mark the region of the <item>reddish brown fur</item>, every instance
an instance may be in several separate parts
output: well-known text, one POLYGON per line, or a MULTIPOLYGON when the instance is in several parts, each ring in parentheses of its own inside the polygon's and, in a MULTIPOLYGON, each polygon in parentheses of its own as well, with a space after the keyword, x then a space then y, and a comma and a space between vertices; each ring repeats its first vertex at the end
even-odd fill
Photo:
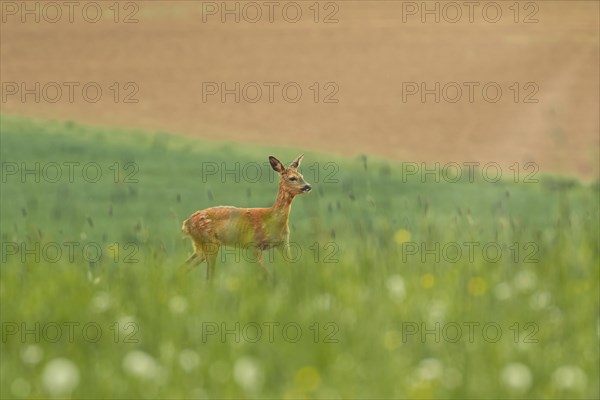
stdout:
MULTIPOLYGON (((278 195, 273 206, 268 208, 242 208, 218 206, 197 211, 184 221, 182 228, 183 233, 191 237, 194 245, 194 252, 186 262, 188 266, 207 260, 207 266, 206 278, 210 279, 214 272, 214 266, 220 246, 238 246, 254 250, 259 261, 261 261, 261 252, 266 249, 276 247, 286 250, 289 239, 289 231, 288 222, 292 201, 296 195, 310 191, 311 187, 305 182, 303 176, 297 171, 303 156, 300 156, 287 168, 273 156, 269 157, 272 168, 280 175, 278 195)), ((261 262, 262 271, 266 275, 266 271, 261 262)))

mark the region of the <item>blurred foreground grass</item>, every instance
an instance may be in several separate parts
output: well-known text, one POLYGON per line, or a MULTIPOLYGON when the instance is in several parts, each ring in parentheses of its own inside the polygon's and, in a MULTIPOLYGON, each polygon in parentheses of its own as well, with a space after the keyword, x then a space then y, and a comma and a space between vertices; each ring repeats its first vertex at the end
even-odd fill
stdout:
POLYGON ((90 128, 71 123, 37 122, 3 115, 1 124, 2 166, 1 214, 2 262, 0 290, 2 328, 1 397, 34 398, 46 397, 101 398, 257 398, 599 398, 599 283, 598 185, 583 185, 574 180, 537 176, 539 183, 494 182, 422 182, 420 175, 404 177, 401 166, 362 157, 350 161, 307 152, 302 172, 316 190, 294 201, 290 224, 297 253, 293 261, 276 254, 267 267, 274 273, 274 283, 260 283, 258 268, 237 251, 220 256, 213 284, 204 282, 204 264, 186 276, 177 271, 192 247, 180 234, 181 221, 196 210, 214 205, 271 206, 278 187, 265 163, 270 153, 290 162, 298 151, 203 142, 169 135, 90 128), (221 176, 222 166, 234 171, 238 162, 240 173, 221 176), (256 164, 263 167, 256 183, 256 164), (23 167, 35 170, 22 176, 23 167))

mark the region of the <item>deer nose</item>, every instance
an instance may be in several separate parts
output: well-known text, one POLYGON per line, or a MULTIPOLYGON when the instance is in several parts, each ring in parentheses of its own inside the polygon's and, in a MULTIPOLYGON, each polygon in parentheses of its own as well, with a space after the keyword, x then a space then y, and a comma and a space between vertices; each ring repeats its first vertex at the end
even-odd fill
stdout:
POLYGON ((302 186, 302 191, 304 192, 308 192, 312 190, 312 187, 311 186, 307 184, 307 186, 306 184, 303 188, 302 186))

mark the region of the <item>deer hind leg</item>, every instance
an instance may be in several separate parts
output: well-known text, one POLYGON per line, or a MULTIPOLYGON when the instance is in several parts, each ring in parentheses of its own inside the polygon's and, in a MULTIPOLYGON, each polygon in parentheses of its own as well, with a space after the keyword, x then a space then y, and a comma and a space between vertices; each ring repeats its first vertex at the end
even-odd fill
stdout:
POLYGON ((202 252, 207 262, 206 273, 206 280, 210 280, 214 275, 214 271, 217 257, 219 249, 219 245, 215 243, 208 243, 202 245, 202 252))
POLYGON ((183 271, 187 273, 191 271, 196 265, 202 262, 206 259, 205 255, 200 246, 195 241, 193 242, 194 250, 193 254, 181 265, 183 271))

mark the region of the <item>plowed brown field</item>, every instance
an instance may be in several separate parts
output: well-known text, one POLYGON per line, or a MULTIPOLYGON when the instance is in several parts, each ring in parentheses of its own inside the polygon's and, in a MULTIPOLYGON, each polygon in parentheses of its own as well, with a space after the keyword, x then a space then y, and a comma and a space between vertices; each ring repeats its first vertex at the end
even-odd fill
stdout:
POLYGON ((74 120, 92 124, 159 130, 212 139, 289 146, 350 155, 365 153, 400 161, 460 162, 469 161, 494 161, 504 165, 534 161, 542 171, 567 173, 593 179, 598 173, 599 123, 599 1, 538 1, 536 10, 521 3, 517 24, 511 2, 500 2, 503 17, 496 23, 487 22, 480 13, 485 1, 474 11, 474 22, 469 22, 465 7, 459 23, 444 21, 454 15, 449 8, 437 24, 430 15, 424 24, 419 15, 406 15, 407 1, 340 1, 336 7, 321 1, 316 24, 313 2, 298 2, 304 15, 298 23, 287 22, 276 7, 272 24, 265 15, 257 24, 247 21, 255 15, 240 2, 240 23, 230 15, 224 24, 219 13, 211 15, 215 2, 141 2, 138 10, 121 8, 120 21, 133 10, 137 23, 114 23, 109 3, 102 2, 103 18, 97 23, 88 23, 75 12, 75 22, 69 23, 64 15, 59 23, 21 21, 21 15, 4 12, 1 33, 0 67, 3 86, 2 112, 49 119, 74 120), (207 82, 224 83, 230 88, 251 82, 237 104, 232 93, 222 101, 219 94, 204 97, 207 82), (440 103, 432 93, 422 102, 419 93, 405 98, 407 82, 424 83, 431 89, 440 81, 440 103), (6 82, 25 83, 31 88, 40 81, 41 100, 37 104, 33 95, 7 94, 6 82), (88 82, 97 82, 104 92, 96 104, 82 99, 81 87, 88 82), (291 82, 287 95, 295 96, 294 86, 302 88, 302 97, 296 102, 283 98, 282 87, 291 82), (503 93, 497 102, 485 100, 482 89, 487 83, 489 100, 496 96, 493 88, 500 87, 503 93), (80 82, 70 103, 64 82, 80 82), (62 98, 52 104, 54 87, 49 82, 63 86, 62 98), (136 104, 123 101, 137 86, 136 104), (465 82, 476 82, 472 103, 465 82), (277 82, 270 102, 267 82, 277 82), (338 103, 323 102, 334 90, 338 103), (252 104, 258 85, 263 96, 252 104), (115 89, 109 89, 117 81, 120 90, 115 103, 115 89), (323 23, 331 13, 338 23, 323 23), (457 86, 462 89, 462 97, 454 101, 457 86), (527 16, 539 22, 523 23, 527 16), (316 101, 315 81, 320 88, 316 101))

